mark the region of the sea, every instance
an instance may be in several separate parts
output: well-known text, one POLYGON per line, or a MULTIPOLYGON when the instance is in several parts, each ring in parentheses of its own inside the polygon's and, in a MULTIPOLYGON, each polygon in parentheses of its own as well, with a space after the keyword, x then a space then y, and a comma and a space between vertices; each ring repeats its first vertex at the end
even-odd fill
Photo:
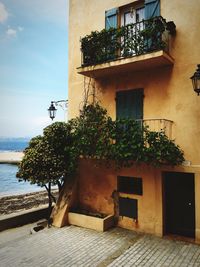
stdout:
MULTIPOLYGON (((0 197, 8 196, 13 195, 17 195, 32 192, 39 191, 45 189, 36 185, 32 185, 28 182, 19 182, 17 176, 16 178, 16 173, 18 169, 18 166, 14 164, 6 164, 2 163, 4 164, 0 164, 0 197)), ((20 152, 24 150, 28 145, 30 138, 0 138, 0 153, 11 152, 20 152)))

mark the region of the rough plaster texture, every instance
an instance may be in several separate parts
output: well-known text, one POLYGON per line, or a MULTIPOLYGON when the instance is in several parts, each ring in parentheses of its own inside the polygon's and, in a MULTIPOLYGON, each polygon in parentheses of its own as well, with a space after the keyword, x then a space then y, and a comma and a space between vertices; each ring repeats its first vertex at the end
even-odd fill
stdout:
MULTIPOLYGON (((192 85, 190 79, 195 70, 200 53, 200 46, 196 45, 196 41, 199 35, 199 31, 197 25, 200 25, 200 16, 199 18, 200 7, 195 0, 191 0, 189 5, 187 0, 182 1, 180 5, 178 0, 173 1, 161 0, 161 15, 169 21, 173 20, 176 25, 177 32, 176 36, 172 38, 171 44, 170 53, 175 62, 173 67, 163 67, 137 72, 126 73, 122 75, 112 76, 109 78, 103 78, 97 81, 100 91, 98 96, 104 106, 107 108, 110 115, 115 119, 115 97, 116 91, 138 88, 144 88, 145 99, 144 100, 144 118, 165 118, 174 121, 173 136, 184 151, 187 160, 191 161, 195 165, 200 164, 200 147, 195 145, 199 142, 200 130, 198 124, 200 117, 199 99, 192 90, 192 85)), ((112 0, 107 1, 89 0, 86 1, 70 0, 69 39, 69 117, 71 118, 78 114, 78 111, 83 98, 84 77, 78 73, 76 68, 81 66, 80 37, 88 34, 92 31, 104 29, 105 24, 105 10, 116 7, 116 1, 112 0), (84 18, 82 14, 88 14, 84 18)), ((117 1, 117 7, 133 2, 137 3, 139 1, 124 1, 117 1)))
POLYGON ((73 177, 75 178, 68 178, 65 183, 63 188, 59 195, 59 197, 55 206, 53 209, 51 216, 52 220, 52 224, 57 227, 62 227, 68 224, 68 212, 71 206, 75 204, 77 200, 77 177, 73 177))
MULTIPOLYGON (((137 223, 128 221, 130 219, 120 219, 119 224, 124 227, 157 234, 162 236, 164 227, 163 222, 162 171, 172 171, 191 172, 195 174, 195 187, 196 231, 196 240, 200 240, 200 207, 199 209, 200 197, 199 183, 200 177, 200 148, 199 144, 200 130, 199 124, 200 118, 200 112, 199 97, 193 92, 190 78, 193 74, 197 66, 200 53, 200 46, 196 44, 199 36, 200 15, 200 0, 183 1, 173 0, 175 1, 161 0, 161 15, 168 21, 175 21, 177 32, 175 36, 171 38, 169 54, 174 60, 174 65, 161 67, 146 69, 147 65, 143 70, 137 71, 128 71, 120 74, 108 76, 104 76, 95 80, 97 91, 97 96, 103 106, 108 110, 108 114, 114 119, 116 115, 116 108, 115 99, 117 91, 140 88, 144 88, 144 119, 153 118, 162 118, 174 121, 172 132, 172 136, 184 152, 188 165, 175 168, 162 168, 154 171, 152 168, 122 170, 122 173, 126 173, 131 176, 139 173, 144 182, 144 193, 143 197, 138 197, 139 213, 139 218, 137 223)), ((80 42, 80 37, 83 37, 92 31, 104 29, 105 24, 105 11, 110 9, 116 7, 116 1, 112 0, 105 1, 91 0, 80 1, 76 0, 70 0, 69 39, 69 118, 77 116, 83 100, 83 92, 84 86, 88 86, 89 78, 82 75, 78 74, 77 69, 81 65, 80 42), (87 13, 87 17, 82 15, 87 13)), ((111 197, 113 190, 116 190, 116 171, 94 170, 93 167, 88 165, 84 167, 84 163, 81 168, 81 172, 79 184, 79 201, 84 205, 100 211, 112 212, 114 209, 113 199, 111 197)), ((132 2, 137 3, 139 1, 130 1, 122 0, 117 2, 117 6, 123 6, 132 2)))

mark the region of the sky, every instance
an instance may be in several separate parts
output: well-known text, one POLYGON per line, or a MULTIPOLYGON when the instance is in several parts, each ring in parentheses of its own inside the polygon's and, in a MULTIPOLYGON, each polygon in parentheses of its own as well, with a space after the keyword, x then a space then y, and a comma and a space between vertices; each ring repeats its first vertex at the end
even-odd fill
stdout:
MULTIPOLYGON (((47 110, 52 100, 54 101, 67 99, 68 89, 68 60, 67 56, 68 50, 68 0, 0 0, 0 137, 32 137, 42 133, 43 128, 52 123, 51 119, 49 118, 47 110)), ((65 115, 65 111, 60 107, 58 107, 55 121, 64 121, 65 115)))

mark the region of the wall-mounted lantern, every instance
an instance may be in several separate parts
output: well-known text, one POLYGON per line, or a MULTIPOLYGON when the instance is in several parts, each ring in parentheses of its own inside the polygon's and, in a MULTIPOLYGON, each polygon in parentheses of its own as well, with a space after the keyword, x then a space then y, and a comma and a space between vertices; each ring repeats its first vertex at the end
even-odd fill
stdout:
POLYGON ((198 96, 200 93, 200 64, 198 64, 197 67, 197 69, 193 76, 191 78, 194 91, 197 93, 198 96))
POLYGON ((53 120, 55 118, 57 109, 56 109, 53 101, 51 101, 51 104, 49 108, 48 107, 49 117, 53 120))
POLYGON ((51 104, 49 108, 48 107, 49 117, 53 120, 55 118, 57 109, 56 108, 55 106, 59 106, 62 107, 63 110, 66 110, 68 102, 68 100, 60 100, 58 101, 51 101, 51 104))

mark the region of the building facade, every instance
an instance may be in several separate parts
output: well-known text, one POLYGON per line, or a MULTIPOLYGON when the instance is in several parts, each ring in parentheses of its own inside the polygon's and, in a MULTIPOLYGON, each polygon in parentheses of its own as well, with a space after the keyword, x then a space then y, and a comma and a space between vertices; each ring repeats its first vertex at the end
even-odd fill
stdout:
POLYGON ((108 113, 113 119, 125 116, 139 120, 148 125, 153 130, 157 131, 164 129, 169 138, 174 139, 183 151, 186 159, 183 165, 176 167, 167 167, 157 168, 143 164, 136 167, 122 169, 118 171, 101 167, 97 169, 91 161, 81 161, 78 189, 78 199, 79 205, 92 210, 109 214, 115 213, 118 225, 125 228, 156 234, 161 236, 171 234, 187 236, 200 242, 200 148, 199 144, 200 136, 200 98, 193 92, 190 78, 193 74, 200 59, 200 47, 197 43, 199 36, 200 14, 200 0, 185 1, 170 0, 131 0, 109 0, 105 1, 91 0, 69 0, 69 119, 77 116, 84 100, 84 90, 88 88, 88 101, 95 98, 107 109, 108 113))

